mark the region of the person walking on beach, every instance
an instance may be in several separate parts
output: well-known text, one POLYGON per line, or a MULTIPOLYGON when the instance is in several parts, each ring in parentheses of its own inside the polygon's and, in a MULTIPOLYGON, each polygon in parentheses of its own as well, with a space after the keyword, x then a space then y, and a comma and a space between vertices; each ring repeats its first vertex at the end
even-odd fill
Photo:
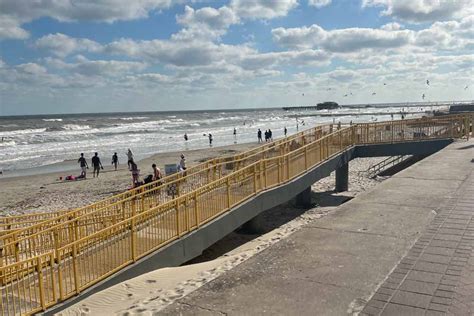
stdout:
POLYGON ((115 152, 112 157, 112 166, 113 164, 116 172, 117 168, 117 167, 119 163, 118 158, 118 156, 116 152, 115 152))
POLYGON ((262 141, 262 132, 259 128, 257 134, 258 139, 258 143, 261 143, 262 141))
POLYGON ((131 168, 130 169, 132 176, 132 187, 134 188, 139 185, 139 171, 137 164, 132 160, 130 163, 131 168))
POLYGON ((236 138, 237 132, 236 128, 234 128, 233 131, 234 138, 236 138))
POLYGON ((81 153, 80 156, 79 160, 78 158, 78 162, 80 165, 81 169, 81 173, 80 177, 85 179, 86 177, 86 169, 88 169, 89 168, 86 160, 83 153, 81 153))
POLYGON ((94 169, 93 170, 93 176, 94 178, 99 176, 100 169, 103 169, 103 167, 101 163, 100 159, 97 152, 96 151, 92 159, 92 164, 94 169))
POLYGON ((208 134, 209 141, 209 145, 212 146, 212 144, 213 138, 211 133, 208 134))
POLYGON ((131 163, 134 162, 133 158, 133 154, 131 150, 129 148, 127 152, 128 162, 127 162, 129 170, 131 170, 131 163))
POLYGON ((188 141, 188 137, 186 133, 184 135, 184 140, 187 141, 188 141))
POLYGON ((182 171, 186 170, 187 169, 186 166, 186 160, 184 154, 181 154, 181 159, 179 163, 179 166, 182 171))
POLYGON ((273 141, 272 134, 272 132, 269 128, 268 133, 268 135, 269 141, 273 141))
POLYGON ((286 138, 287 134, 287 129, 285 125, 284 130, 284 135, 286 138))

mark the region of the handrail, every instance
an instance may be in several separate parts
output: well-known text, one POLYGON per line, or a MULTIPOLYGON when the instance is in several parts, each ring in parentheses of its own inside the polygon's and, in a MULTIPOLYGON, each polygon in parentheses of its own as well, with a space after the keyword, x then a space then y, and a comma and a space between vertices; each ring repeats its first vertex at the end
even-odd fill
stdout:
POLYGON ((107 226, 87 236, 79 236, 77 225, 71 225, 70 230, 71 235, 77 236, 74 240, 45 253, 0 268, 0 282, 4 285, 0 289, 0 297, 4 312, 8 314, 25 314, 37 312, 77 294, 126 266, 171 242, 197 229, 202 225, 229 211, 235 206, 273 187, 282 185, 306 172, 331 157, 357 144, 373 144, 436 139, 458 138, 469 135, 472 119, 460 116, 420 121, 387 122, 372 124, 359 124, 339 130, 300 147, 271 157, 263 157, 229 174, 207 183, 203 186, 183 194, 170 201, 152 207, 138 213, 132 213, 130 217, 107 226), (26 278, 30 284, 26 286, 37 296, 29 296, 15 289, 25 285, 26 278))
MULTIPOLYGON (((115 199, 125 198, 141 192, 155 186, 159 182, 163 182, 172 181, 180 178, 181 173, 175 173, 153 182, 104 199, 96 202, 90 205, 85 206, 75 210, 53 212, 49 213, 38 213, 4 217, 0 217, 0 228, 3 224, 7 226, 17 222, 21 223, 30 217, 34 218, 33 222, 37 221, 40 222, 44 220, 55 220, 56 217, 49 214, 54 213, 58 216, 76 216, 76 212, 80 212, 86 209, 94 208, 100 208, 100 205, 108 203, 112 200, 115 199), (43 215, 47 219, 42 219, 43 215)), ((313 128, 304 130, 288 137, 277 140, 271 143, 267 143, 241 153, 216 158, 208 160, 198 165, 189 167, 186 171, 187 174, 198 172, 208 168, 209 166, 224 162, 232 163, 228 160, 233 160, 253 154, 265 151, 273 146, 283 144, 312 133, 317 129, 327 129, 332 130, 332 125, 328 125, 318 126, 313 128)))
MULTIPOLYGON (((167 187, 174 184, 179 187, 180 183, 187 183, 193 177, 199 177, 204 178, 204 182, 209 179, 209 173, 215 174, 217 170, 221 170, 221 168, 230 163, 238 166, 245 166, 245 160, 255 158, 260 154, 267 155, 269 151, 277 149, 277 153, 282 150, 289 150, 289 144, 299 139, 292 137, 288 141, 280 142, 283 148, 276 147, 275 144, 267 146, 268 148, 262 152, 258 152, 254 154, 241 159, 228 162, 223 162, 201 171, 201 175, 197 173, 185 176, 149 190, 110 204, 109 205, 78 216, 64 215, 59 218, 64 221, 56 222, 56 220, 48 221, 48 226, 43 222, 37 224, 0 237, 4 241, 3 248, 3 256, 4 264, 8 264, 9 260, 21 260, 26 255, 28 256, 44 252, 49 247, 53 246, 59 242, 53 239, 61 239, 66 242, 72 235, 68 233, 73 222, 80 223, 81 226, 87 225, 84 231, 80 230, 79 233, 85 234, 89 234, 100 228, 94 218, 90 222, 90 218, 97 215, 107 222, 107 218, 103 216, 104 211, 109 210, 112 214, 112 223, 121 220, 133 213, 132 207, 136 210, 143 211, 145 207, 137 207, 137 199, 142 199, 141 203, 147 195, 158 192, 162 198, 167 196, 164 193, 167 187), (123 215, 122 219, 117 213, 123 215)), ((322 135, 325 132, 319 126, 306 133, 300 134, 303 140, 308 137, 313 133, 317 132, 322 135)), ((200 183, 198 178, 197 185, 203 185, 206 183, 200 183)), ((160 202, 165 202, 161 197, 160 202)), ((319 135, 315 135, 315 139, 319 135)))

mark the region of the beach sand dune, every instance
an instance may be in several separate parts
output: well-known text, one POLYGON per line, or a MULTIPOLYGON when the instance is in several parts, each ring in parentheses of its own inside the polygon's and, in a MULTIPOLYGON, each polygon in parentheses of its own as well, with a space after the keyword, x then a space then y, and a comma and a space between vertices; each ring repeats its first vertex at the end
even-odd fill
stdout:
POLYGON ((334 210, 337 206, 358 194, 371 188, 384 179, 370 179, 365 172, 371 164, 375 163, 384 158, 367 158, 350 161, 350 191, 337 194, 333 192, 334 184, 334 174, 317 182, 312 186, 314 207, 306 210, 299 209, 289 202, 274 208, 263 213, 265 226, 263 235, 250 235, 240 231, 233 232, 204 251, 202 255, 179 267, 164 268, 153 271, 119 284, 95 294, 61 312, 62 315, 153 315, 161 310, 176 300, 183 297, 272 245, 285 238, 306 225, 334 210))

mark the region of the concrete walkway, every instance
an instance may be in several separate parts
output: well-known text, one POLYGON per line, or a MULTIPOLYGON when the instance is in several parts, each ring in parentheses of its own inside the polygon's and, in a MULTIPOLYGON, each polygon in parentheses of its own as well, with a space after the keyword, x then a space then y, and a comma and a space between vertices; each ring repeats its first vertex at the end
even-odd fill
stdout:
POLYGON ((435 315, 439 314, 470 315, 474 309, 474 264, 472 254, 474 242, 474 159, 474 141, 462 141, 453 144, 378 185, 371 191, 361 195, 341 206, 333 213, 314 222, 223 275, 161 311, 159 315, 258 315, 262 314, 281 315, 341 315, 357 313, 383 315, 435 315))

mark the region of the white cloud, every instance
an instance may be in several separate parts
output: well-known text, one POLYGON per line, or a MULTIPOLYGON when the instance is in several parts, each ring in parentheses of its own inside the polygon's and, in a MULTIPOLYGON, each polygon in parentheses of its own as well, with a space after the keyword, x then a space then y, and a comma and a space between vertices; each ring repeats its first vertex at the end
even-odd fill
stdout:
POLYGON ((99 1, 81 0, 69 1, 71 0, 37 0, 33 1, 29 0, 0 0, 0 38, 10 38, 23 39, 29 36, 27 31, 21 28, 21 24, 29 22, 41 17, 49 17, 61 21, 88 21, 107 22, 109 23, 120 20, 130 20, 148 17, 150 12, 170 7, 172 5, 185 2, 185 0, 103 0, 99 1))
POLYGON ((52 58, 46 58, 45 60, 47 65, 53 68, 67 71, 70 73, 83 75, 88 77, 101 76, 117 76, 140 72, 146 69, 148 65, 146 63, 129 61, 103 60, 90 60, 80 55, 76 57, 76 62, 72 63, 67 63, 61 60, 52 58))
POLYGON ((472 0, 363 0, 362 5, 364 7, 382 6, 386 9, 380 14, 394 17, 394 18, 413 23, 429 22, 455 19, 463 17, 473 13, 473 8, 474 6, 472 0))
POLYGON ((50 34, 42 37, 35 41, 35 45, 37 48, 48 50, 55 55, 63 57, 68 55, 72 53, 81 52, 100 52, 102 49, 102 45, 94 41, 88 39, 80 38, 73 38, 61 33, 54 34, 50 34))
POLYGON ((251 19, 257 19, 261 18, 266 19, 272 19, 278 17, 286 16, 288 12, 297 7, 299 1, 295 0, 279 0, 275 1, 263 0, 232 0, 230 3, 230 7, 234 10, 239 17, 251 19))
POLYGON ((313 6, 317 8, 319 8, 330 5, 332 1, 333 0, 308 0, 308 5, 313 6))
POLYGON ((206 7, 196 10, 186 5, 184 14, 176 16, 177 22, 185 27, 178 33, 173 35, 173 39, 182 40, 190 40, 198 38, 207 38, 211 39, 218 38, 226 32, 229 26, 239 22, 239 19, 232 9, 225 6, 217 9, 210 7, 206 7))
POLYGON ((321 48, 333 52, 347 52, 356 51, 369 48, 379 48, 383 49, 402 46, 409 43, 413 34, 408 30, 395 30, 389 31, 385 29, 357 28, 351 28, 327 31, 315 24, 309 27, 293 28, 287 29, 283 28, 279 28, 272 30, 273 40, 283 47, 304 48, 321 48))
POLYGON ((207 65, 224 60, 229 60, 243 54, 251 49, 243 45, 233 45, 217 44, 210 41, 197 40, 191 41, 163 40, 139 41, 135 41, 131 39, 123 39, 111 43, 106 46, 106 52, 117 55, 124 55, 134 58, 144 59, 151 63, 170 65, 180 67, 200 66, 207 65))
MULTIPOLYGON (((28 38, 29 35, 28 32, 20 27, 18 20, 11 16, 5 14, 0 14, 0 39, 23 39, 28 38)), ((1 9, 0 12, 1 13, 1 9)))

